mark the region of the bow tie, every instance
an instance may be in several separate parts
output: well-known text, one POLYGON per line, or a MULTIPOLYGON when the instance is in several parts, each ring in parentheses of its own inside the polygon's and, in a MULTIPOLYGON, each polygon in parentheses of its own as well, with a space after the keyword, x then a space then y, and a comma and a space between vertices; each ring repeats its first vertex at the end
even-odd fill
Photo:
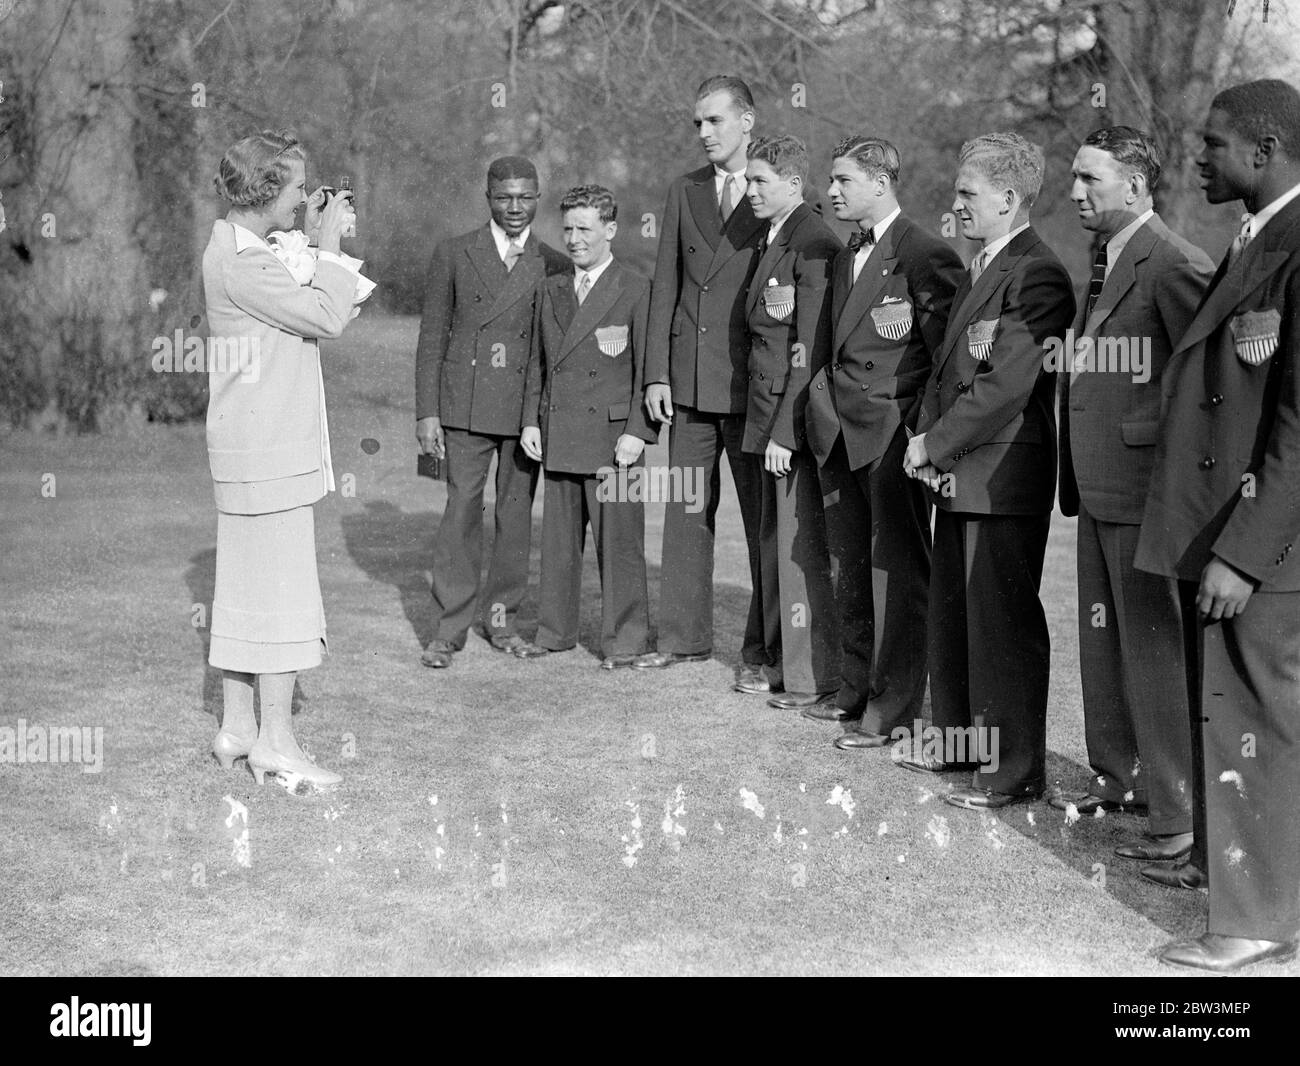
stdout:
POLYGON ((848 244, 848 248, 855 253, 864 246, 871 247, 876 243, 874 233, 874 227, 865 231, 858 229, 851 235, 848 244))

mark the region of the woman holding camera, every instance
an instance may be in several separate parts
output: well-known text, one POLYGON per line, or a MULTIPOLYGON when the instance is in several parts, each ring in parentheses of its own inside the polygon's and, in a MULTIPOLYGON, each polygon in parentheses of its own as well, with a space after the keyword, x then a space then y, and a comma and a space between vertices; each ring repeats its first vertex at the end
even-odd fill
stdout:
POLYGON ((245 755, 259 785, 267 772, 322 788, 338 784, 342 778, 312 762, 297 745, 290 719, 296 672, 320 665, 325 642, 325 625, 316 564, 312 505, 333 488, 318 338, 337 338, 351 319, 358 277, 340 257, 340 237, 356 223, 349 194, 305 193, 305 151, 290 134, 267 131, 241 139, 224 154, 215 181, 217 191, 231 206, 225 219, 216 220, 202 264, 209 337, 209 400, 206 437, 218 513, 216 567, 209 663, 223 671, 223 716, 212 752, 226 769, 245 755), (300 284, 265 239, 267 232, 292 230, 297 210, 305 201, 307 235, 318 237, 317 265, 309 284, 300 284), (260 731, 254 713, 254 683, 261 703, 260 731))

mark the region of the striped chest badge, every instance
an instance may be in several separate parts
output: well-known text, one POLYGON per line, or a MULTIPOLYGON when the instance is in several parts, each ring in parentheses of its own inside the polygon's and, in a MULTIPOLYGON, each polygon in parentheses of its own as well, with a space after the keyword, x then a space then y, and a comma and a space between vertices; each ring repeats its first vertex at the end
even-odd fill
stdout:
POLYGON ((762 294, 762 300, 766 311, 769 316, 779 321, 787 321, 795 308, 795 285, 779 285, 773 277, 764 288, 762 294))
POLYGON ((1234 339, 1236 357, 1243 363, 1253 366, 1261 365, 1273 355, 1277 347, 1281 321, 1281 314, 1277 309, 1270 308, 1259 311, 1246 312, 1230 319, 1229 327, 1234 339))
POLYGON ((995 333, 999 323, 998 319, 972 322, 967 328, 967 338, 969 354, 976 360, 985 362, 989 359, 995 333))
POLYGON ((616 326, 598 327, 595 331, 596 342, 600 351, 606 356, 615 357, 623 353, 627 347, 629 336, 629 327, 626 325, 616 326))
POLYGON ((913 323, 913 306, 909 301, 898 298, 885 297, 881 304, 871 309, 871 317, 876 330, 881 337, 893 341, 900 341, 911 331, 913 323))

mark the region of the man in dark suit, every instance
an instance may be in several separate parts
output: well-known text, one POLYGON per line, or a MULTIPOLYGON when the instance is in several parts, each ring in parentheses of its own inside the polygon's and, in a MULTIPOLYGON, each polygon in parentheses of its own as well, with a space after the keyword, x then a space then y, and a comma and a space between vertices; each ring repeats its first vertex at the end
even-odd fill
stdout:
POLYGON ((1202 135, 1205 143, 1197 162, 1211 204, 1242 200, 1248 214, 1188 329, 1175 348, 1163 389, 1164 413, 1135 562, 1139 568, 1190 583, 1200 620, 1199 701, 1203 766, 1199 799, 1206 804, 1205 868, 1175 867, 1166 883, 1192 886, 1209 881, 1209 914, 1206 934, 1165 948, 1161 962, 1226 973, 1258 961, 1294 958, 1300 923, 1300 837, 1295 820, 1300 798, 1300 551, 1300 500, 1296 472, 1300 464, 1300 92, 1285 82, 1266 79, 1232 87, 1214 97, 1202 135))
POLYGON ((896 147, 882 139, 855 135, 834 148, 829 197, 837 218, 857 223, 857 232, 834 264, 832 290, 832 360, 814 379, 807 410, 809 443, 819 463, 827 526, 838 572, 837 591, 844 659, 844 681, 833 704, 805 709, 806 717, 855 723, 834 742, 842 751, 883 747, 897 728, 908 729, 920 718, 926 683, 926 615, 930 568, 930 504, 928 490, 902 470, 908 427, 915 426, 919 397, 940 344, 963 268, 957 253, 902 214, 895 193, 902 165, 896 147))
POLYGON ((487 196, 491 217, 488 225, 438 244, 431 259, 416 357, 417 440, 423 454, 445 458, 447 502, 435 542, 433 574, 434 634, 421 662, 436 669, 451 666, 453 653, 462 648, 475 617, 482 577, 483 494, 494 455, 497 461, 495 492, 495 535, 482 602, 483 626, 493 648, 508 652, 528 644, 514 632, 516 617, 527 587, 532 505, 539 470, 518 448, 519 416, 530 349, 535 289, 541 278, 568 269, 568 259, 529 232, 537 208, 538 178, 531 162, 518 156, 497 159, 489 166, 487 196))
POLYGON ((832 698, 840 683, 841 654, 822 500, 815 463, 806 449, 804 414, 810 378, 826 363, 829 347, 829 269, 842 244, 803 200, 809 163, 805 145, 791 136, 755 139, 748 147, 747 195, 756 218, 765 223, 758 262, 745 302, 751 347, 748 396, 742 450, 761 459, 760 555, 761 580, 756 590, 764 625, 764 654, 770 685, 785 687, 785 694, 771 697, 768 704, 781 708, 805 708, 832 698))
MULTIPOLYGON (((642 657, 634 666, 646 670, 706 659, 712 654, 714 527, 720 495, 720 460, 725 451, 735 483, 748 550, 752 590, 760 588, 758 537, 762 466, 742 449, 748 382, 749 343, 745 325, 745 298, 756 263, 757 245, 763 229, 745 196, 746 152, 754 120, 753 100, 747 84, 732 76, 713 76, 698 87, 694 122, 710 165, 677 178, 669 190, 661 228, 649 317, 645 401, 651 420, 669 423, 669 464, 676 471, 707 471, 707 496, 702 507, 681 498, 667 501, 662 556, 672 564, 662 568, 657 652, 642 657)), ((751 594, 737 688, 749 692, 769 693, 761 611, 757 594, 751 594)))
POLYGON ((1077 549, 1080 661, 1086 738, 1093 777, 1085 794, 1053 796, 1052 806, 1084 816, 1124 809, 1148 813, 1148 837, 1116 848, 1119 857, 1151 861, 1178 858, 1192 849, 1191 752, 1182 614, 1176 582, 1134 569, 1133 562, 1158 430, 1161 380, 1174 345, 1189 324, 1214 268, 1206 254, 1169 230, 1154 211, 1152 193, 1161 171, 1157 146, 1140 130, 1119 126, 1099 129, 1086 138, 1074 158, 1072 194, 1083 227, 1099 240, 1088 295, 1062 350, 1060 420, 1060 503, 1062 514, 1078 516, 1077 549))
POLYGON ((957 289, 944 340, 922 397, 917 432, 906 449, 905 468, 935 490, 937 507, 928 615, 932 720, 945 739, 944 758, 935 758, 931 747, 899 757, 904 767, 931 772, 964 768, 977 770, 971 786, 946 793, 944 801, 961 808, 994 809, 1041 795, 1044 785, 1050 635, 1038 593, 1056 485, 1055 380, 1043 361, 1050 339, 1062 339, 1074 316, 1075 302, 1067 271, 1029 225, 1029 210, 1042 185, 1043 152, 1015 133, 981 135, 961 148, 954 208, 965 236, 982 242, 968 276, 957 289), (955 741, 974 735, 976 751, 996 751, 997 759, 977 767, 970 742, 955 741))
MULTIPOLYGON (((521 445, 530 458, 544 464, 545 484, 537 644, 543 653, 570 649, 578 643, 583 551, 587 524, 591 525, 602 586, 601 650, 603 668, 625 667, 646 650, 649 629, 644 536, 644 496, 631 478, 644 472, 642 454, 646 443, 657 439, 642 404, 644 350, 649 297, 649 280, 615 262, 609 248, 616 231, 617 204, 609 190, 595 184, 571 188, 560 203, 565 242, 575 270, 547 278, 540 287, 521 423, 521 445)), ((529 659, 537 652, 515 652, 529 659)))

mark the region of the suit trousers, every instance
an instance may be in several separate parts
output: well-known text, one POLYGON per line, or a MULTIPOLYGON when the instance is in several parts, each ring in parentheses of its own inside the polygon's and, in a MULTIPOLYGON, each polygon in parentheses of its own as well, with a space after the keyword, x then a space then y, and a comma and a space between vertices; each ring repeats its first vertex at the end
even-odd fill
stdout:
POLYGON ((780 682, 789 693, 834 692, 840 687, 842 658, 831 562, 827 545, 825 515, 815 459, 806 450, 792 454, 790 472, 779 478, 763 470, 761 477, 760 547, 761 579, 758 591, 764 626, 765 657, 770 664, 769 675, 773 684, 780 682))
POLYGON ((493 547, 482 598, 483 624, 492 635, 512 633, 527 587, 531 529, 531 511, 540 467, 525 455, 517 438, 476 434, 465 430, 444 428, 447 503, 435 541, 432 592, 434 604, 434 637, 462 649, 474 616, 481 581, 483 548, 484 490, 494 454, 497 460, 493 547))
POLYGON ((591 527, 601 584, 601 616, 600 655, 637 655, 647 651, 649 627, 643 503, 613 499, 616 477, 545 472, 541 570, 539 585, 539 623, 535 642, 552 651, 566 650, 578 644, 584 547, 588 523, 591 527))
POLYGON ((829 540, 838 575, 837 592, 844 660, 843 679, 836 706, 862 716, 857 729, 865 733, 891 734, 895 728, 910 728, 921 717, 927 677, 927 602, 931 568, 930 491, 922 482, 907 477, 902 468, 907 438, 901 425, 879 461, 851 471, 842 435, 820 471, 829 540))
POLYGON ((666 653, 693 654, 709 652, 713 646, 713 581, 716 514, 720 498, 720 461, 725 451, 736 488, 745 536, 751 577, 751 594, 742 647, 742 661, 752 665, 776 665, 765 662, 762 611, 757 592, 761 585, 759 538, 762 466, 758 457, 741 451, 745 416, 707 413, 676 404, 669 435, 669 464, 684 476, 689 470, 708 486, 703 508, 692 512, 684 499, 669 500, 665 515, 658 635, 658 649, 666 653))
POLYGON ((1149 832, 1160 834, 1192 832, 1192 768, 1187 679, 1178 582, 1133 568, 1133 562, 1140 526, 1097 521, 1081 503, 1077 531, 1080 666, 1088 758, 1094 774, 1088 791, 1110 801, 1149 805, 1149 832))
POLYGON ((936 515, 928 616, 932 724, 941 729, 985 728, 991 732, 978 748, 998 751, 997 769, 987 766, 974 774, 973 786, 1005 794, 1041 794, 1045 783, 1046 719, 1050 657, 1049 631, 1038 595, 1051 514, 1015 516, 954 513, 940 509, 936 515))
POLYGON ((1235 618, 1203 627, 1202 732, 1205 752, 1206 846, 1210 891, 1208 931, 1213 934, 1278 941, 1293 941, 1300 930, 1300 833, 1296 828, 1296 813, 1300 806, 1300 592, 1255 593, 1248 600, 1245 611, 1235 618))

